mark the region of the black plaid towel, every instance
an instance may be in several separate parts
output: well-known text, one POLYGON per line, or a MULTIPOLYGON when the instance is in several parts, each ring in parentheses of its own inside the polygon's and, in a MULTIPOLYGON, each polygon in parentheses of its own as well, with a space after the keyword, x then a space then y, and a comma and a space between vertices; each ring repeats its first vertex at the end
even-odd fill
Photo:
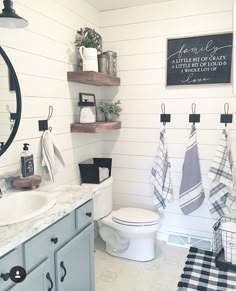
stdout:
POLYGON ((178 288, 177 291, 200 290, 201 291, 225 291, 236 290, 236 272, 230 270, 226 271, 219 270, 215 265, 215 257, 211 251, 206 251, 191 247, 184 267, 184 272, 181 276, 181 280, 178 284, 178 288))

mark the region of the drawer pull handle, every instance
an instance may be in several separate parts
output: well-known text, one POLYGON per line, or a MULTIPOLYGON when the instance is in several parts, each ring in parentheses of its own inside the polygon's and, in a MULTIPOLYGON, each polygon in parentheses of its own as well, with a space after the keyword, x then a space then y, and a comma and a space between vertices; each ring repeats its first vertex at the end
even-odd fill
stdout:
POLYGON ((65 275, 61 276, 61 282, 63 282, 67 274, 67 270, 66 269, 63 261, 61 261, 60 265, 64 272, 64 274, 65 275))
POLYGON ((48 291, 52 291, 52 290, 54 286, 54 285, 49 272, 46 274, 46 277, 49 281, 51 285, 48 289, 48 291))
POLYGON ((86 216, 91 217, 92 215, 92 213, 90 212, 86 212, 86 216))
POLYGON ((56 236, 55 238, 51 238, 51 242, 53 242, 55 244, 59 243, 58 242, 58 238, 56 236))
POLYGON ((9 273, 4 273, 6 274, 2 273, 0 276, 4 281, 7 281, 8 280, 10 276, 9 273))

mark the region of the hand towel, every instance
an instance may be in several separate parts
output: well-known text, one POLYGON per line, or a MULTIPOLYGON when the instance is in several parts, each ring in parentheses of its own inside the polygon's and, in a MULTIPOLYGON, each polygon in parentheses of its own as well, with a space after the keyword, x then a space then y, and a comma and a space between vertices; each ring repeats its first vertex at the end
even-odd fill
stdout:
POLYGON ((173 194, 173 190, 171 181, 170 170, 170 164, 168 158, 168 150, 166 138, 166 130, 164 127, 163 129, 160 133, 160 139, 158 148, 157 153, 155 157, 153 166, 151 172, 151 181, 154 186, 154 194, 153 192, 154 200, 154 204, 157 208, 161 208, 165 209, 166 207, 166 202, 172 203, 174 199, 173 194))
POLYGON ((204 191, 202 183, 198 151, 196 131, 195 125, 192 125, 191 131, 188 142, 186 150, 184 162, 183 167, 179 198, 180 203, 180 207, 182 211, 186 215, 194 211, 200 207, 205 197, 204 191))
POLYGON ((64 161, 59 149, 56 144, 54 135, 48 130, 46 130, 43 135, 42 138, 42 158, 43 156, 42 162, 42 166, 45 167, 45 168, 49 175, 52 181, 54 182, 55 176, 65 165, 64 161))
POLYGON ((231 149, 226 130, 224 129, 222 133, 221 139, 211 166, 208 176, 213 180, 211 186, 209 198, 209 209, 211 213, 216 213, 220 216, 223 216, 236 209, 236 198, 234 178, 233 163, 231 149))

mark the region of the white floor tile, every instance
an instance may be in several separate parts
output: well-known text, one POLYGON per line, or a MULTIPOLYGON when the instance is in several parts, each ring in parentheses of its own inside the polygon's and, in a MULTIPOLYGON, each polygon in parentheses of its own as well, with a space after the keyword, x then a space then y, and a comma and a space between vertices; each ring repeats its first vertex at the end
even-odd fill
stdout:
POLYGON ((96 252, 95 255, 95 273, 96 291, 175 291, 182 272, 188 251, 187 249, 170 246, 164 242, 158 241, 157 246, 156 258, 149 262, 138 262, 124 259, 112 256, 105 252, 105 244, 99 237, 95 243, 96 252))

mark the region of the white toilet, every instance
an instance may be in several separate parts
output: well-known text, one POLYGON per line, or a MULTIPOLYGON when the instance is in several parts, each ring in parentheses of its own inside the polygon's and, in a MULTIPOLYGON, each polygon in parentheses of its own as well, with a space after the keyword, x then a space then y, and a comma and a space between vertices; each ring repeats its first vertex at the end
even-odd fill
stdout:
POLYGON ((97 190, 95 191, 93 199, 94 203, 94 220, 97 220, 99 227, 99 232, 101 237, 106 243, 106 250, 109 254, 120 257, 138 261, 147 261, 152 260, 155 256, 155 241, 160 222, 160 216, 155 212, 149 210, 138 208, 121 208, 115 211, 112 211, 112 191, 113 179, 111 176, 110 178, 98 185, 97 190))

